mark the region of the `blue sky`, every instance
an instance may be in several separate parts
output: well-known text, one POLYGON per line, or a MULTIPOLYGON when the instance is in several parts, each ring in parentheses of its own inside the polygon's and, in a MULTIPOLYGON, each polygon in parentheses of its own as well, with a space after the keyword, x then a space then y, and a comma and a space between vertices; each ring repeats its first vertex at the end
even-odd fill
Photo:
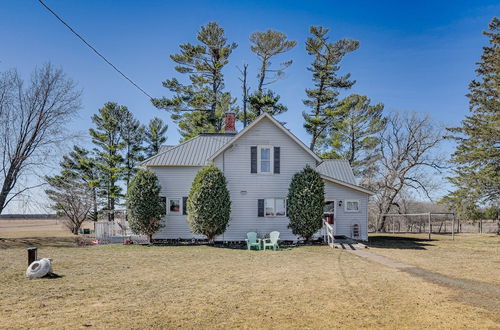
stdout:
MULTIPOLYGON (((500 3, 496 1, 260 1, 76 1, 46 0, 46 3, 122 70, 153 96, 170 95, 160 83, 167 78, 179 77, 168 55, 176 53, 180 43, 193 42, 200 26, 210 21, 217 21, 226 31, 228 39, 238 44, 225 71, 226 88, 240 99, 241 90, 236 67, 246 63, 250 65, 251 85, 255 86, 257 62, 249 49, 248 35, 271 28, 287 33, 290 39, 297 40, 299 46, 277 60, 293 59, 294 63, 287 71, 286 78, 271 86, 281 95, 283 103, 289 108, 288 112, 279 117, 299 138, 308 143, 310 138, 302 128, 304 89, 312 85, 310 73, 306 68, 311 61, 304 48, 310 25, 322 25, 331 28, 330 39, 350 38, 360 40, 360 49, 346 57, 342 64, 342 73, 350 72, 357 83, 347 92, 368 95, 374 103, 383 102, 387 111, 415 111, 428 114, 443 126, 456 125, 468 113, 467 85, 474 76, 474 69, 487 39, 480 34, 494 15, 500 14, 500 3)), ((143 123, 156 115, 169 122, 169 143, 176 143, 179 138, 176 125, 172 123, 167 113, 153 107, 147 98, 121 77, 85 46, 35 0, 27 1, 0 1, 0 70, 15 68, 27 76, 34 67, 48 61, 62 68, 83 90, 83 106, 79 119, 70 124, 70 128, 86 132, 91 125, 90 118, 106 101, 114 101, 127 106, 143 123)))

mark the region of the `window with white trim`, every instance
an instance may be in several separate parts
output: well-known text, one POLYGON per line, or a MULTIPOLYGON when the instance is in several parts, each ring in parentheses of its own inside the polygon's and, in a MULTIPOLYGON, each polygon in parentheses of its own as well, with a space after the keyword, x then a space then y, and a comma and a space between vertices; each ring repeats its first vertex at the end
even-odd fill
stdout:
POLYGON ((286 214, 286 199, 275 199, 275 202, 276 216, 285 216, 286 214))
POLYGON ((168 201, 168 213, 171 214, 180 214, 181 210, 181 205, 180 198, 169 198, 168 201))
POLYGON ((273 165, 273 157, 272 150, 273 150, 272 146, 258 146, 258 172, 261 173, 267 173, 271 174, 272 173, 273 165))
POLYGON ((345 212, 359 212, 359 200, 346 200, 345 203, 345 212))
POLYGON ((285 216, 286 214, 286 199, 282 198, 266 198, 264 201, 264 216, 266 217, 285 216))

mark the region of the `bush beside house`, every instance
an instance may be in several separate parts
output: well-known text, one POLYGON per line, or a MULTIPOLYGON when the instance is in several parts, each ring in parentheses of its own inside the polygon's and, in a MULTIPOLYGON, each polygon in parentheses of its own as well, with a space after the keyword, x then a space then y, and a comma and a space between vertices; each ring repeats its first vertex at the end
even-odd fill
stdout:
POLYGON ((322 222, 324 206, 324 182, 319 173, 308 166, 294 175, 289 187, 288 198, 288 215, 290 222, 289 227, 295 235, 302 237, 307 241, 322 227, 322 222))
POLYGON ((161 218, 165 215, 166 211, 165 205, 160 195, 160 185, 158 179, 154 173, 148 170, 139 170, 130 184, 126 197, 127 208, 129 213, 129 224, 132 231, 137 234, 147 235, 151 243, 152 235, 162 228, 161 218))
POLYGON ((215 236, 223 234, 226 230, 229 223, 231 208, 230 196, 225 176, 216 166, 212 165, 199 171, 194 179, 193 183, 188 196, 187 205, 187 221, 193 233, 206 236, 209 241, 213 242, 215 236))

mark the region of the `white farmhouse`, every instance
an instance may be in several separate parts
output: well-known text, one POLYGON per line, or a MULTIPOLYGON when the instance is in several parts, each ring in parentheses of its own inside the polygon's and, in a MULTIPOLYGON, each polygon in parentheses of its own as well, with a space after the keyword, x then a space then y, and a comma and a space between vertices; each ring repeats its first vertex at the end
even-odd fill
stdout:
POLYGON ((167 210, 164 228, 153 237, 157 239, 180 239, 203 238, 192 233, 187 223, 186 204, 188 193, 195 176, 201 168, 213 163, 223 171, 228 183, 232 203, 230 223, 225 233, 215 239, 226 241, 243 241, 246 237, 246 233, 252 231, 263 235, 276 230, 280 232, 282 240, 298 240, 288 227, 289 221, 286 215, 286 197, 292 176, 308 165, 316 169, 322 176, 325 182, 325 216, 333 214, 333 226, 335 235, 344 236, 362 240, 368 240, 368 198, 373 192, 357 185, 351 168, 347 160, 323 160, 313 152, 287 129, 270 115, 264 113, 237 134, 234 125, 234 117, 226 118, 226 126, 225 133, 203 134, 175 146, 163 146, 158 154, 144 161, 141 165, 153 171, 158 177, 166 200, 167 210))

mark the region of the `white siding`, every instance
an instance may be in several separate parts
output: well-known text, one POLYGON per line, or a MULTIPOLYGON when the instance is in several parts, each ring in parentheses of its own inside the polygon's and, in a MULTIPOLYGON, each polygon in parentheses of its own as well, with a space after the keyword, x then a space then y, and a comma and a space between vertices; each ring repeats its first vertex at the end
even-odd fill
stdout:
POLYGON ((367 231, 368 227, 368 216, 367 212, 368 208, 368 195, 340 185, 331 182, 325 181, 325 200, 336 200, 335 209, 335 227, 334 225, 335 235, 344 235, 351 238, 352 232, 352 226, 357 223, 360 227, 360 237, 363 241, 368 239, 368 235, 367 231), (345 200, 359 200, 359 212, 345 212, 345 200), (338 201, 342 201, 342 207, 338 206, 338 201))
MULTIPOLYGON (((261 235, 265 235, 274 230, 280 231, 282 240, 297 240, 296 236, 287 228, 289 221, 287 217, 257 217, 257 199, 274 198, 286 198, 290 181, 293 175, 308 165, 314 168, 316 164, 316 160, 268 119, 264 119, 237 140, 234 145, 214 159, 214 164, 224 171, 231 195, 232 209, 230 224, 226 232, 216 239, 221 240, 245 240, 247 232, 254 231, 261 235), (250 174, 250 146, 267 145, 280 147, 280 174, 250 174)), ((367 239, 367 195, 331 182, 325 182, 325 200, 336 200, 336 235, 342 235, 351 236, 352 224, 356 223, 360 224, 361 238, 367 239), (345 199, 355 199, 360 201, 360 213, 344 213, 344 207, 338 208, 338 199, 345 203, 345 199)), ((168 198, 180 198, 187 196, 193 180, 200 167, 151 167, 158 177, 162 186, 162 194, 168 198)), ((191 233, 186 221, 186 216, 181 215, 167 215, 164 228, 153 237, 160 239, 189 239, 194 237, 203 238, 191 233)))
POLYGON ((235 142, 235 145, 216 158, 213 162, 223 170, 228 182, 232 203, 232 212, 230 225, 224 235, 219 238, 226 240, 242 240, 246 238, 246 232, 254 231, 260 234, 266 234, 274 230, 280 231, 282 240, 296 240, 296 238, 287 227, 289 222, 287 217, 257 217, 257 200, 265 198, 286 198, 290 181, 293 175, 308 165, 314 168, 317 164, 314 158, 282 131, 275 126, 270 120, 265 118, 249 131, 235 142), (280 147, 280 174, 269 174, 269 175, 250 173, 250 146, 267 145, 280 147))
MULTIPOLYGON (((181 209, 182 207, 182 197, 187 197, 195 176, 202 167, 149 167, 157 176, 160 182, 162 189, 161 193, 168 198, 179 198, 181 202, 181 209)), ((167 214, 163 221, 165 226, 156 234, 155 233, 154 238, 161 239, 174 239, 181 238, 186 239, 195 237, 202 238, 201 236, 193 235, 190 230, 186 220, 186 216, 182 214, 182 208, 180 215, 171 215, 167 214)))

